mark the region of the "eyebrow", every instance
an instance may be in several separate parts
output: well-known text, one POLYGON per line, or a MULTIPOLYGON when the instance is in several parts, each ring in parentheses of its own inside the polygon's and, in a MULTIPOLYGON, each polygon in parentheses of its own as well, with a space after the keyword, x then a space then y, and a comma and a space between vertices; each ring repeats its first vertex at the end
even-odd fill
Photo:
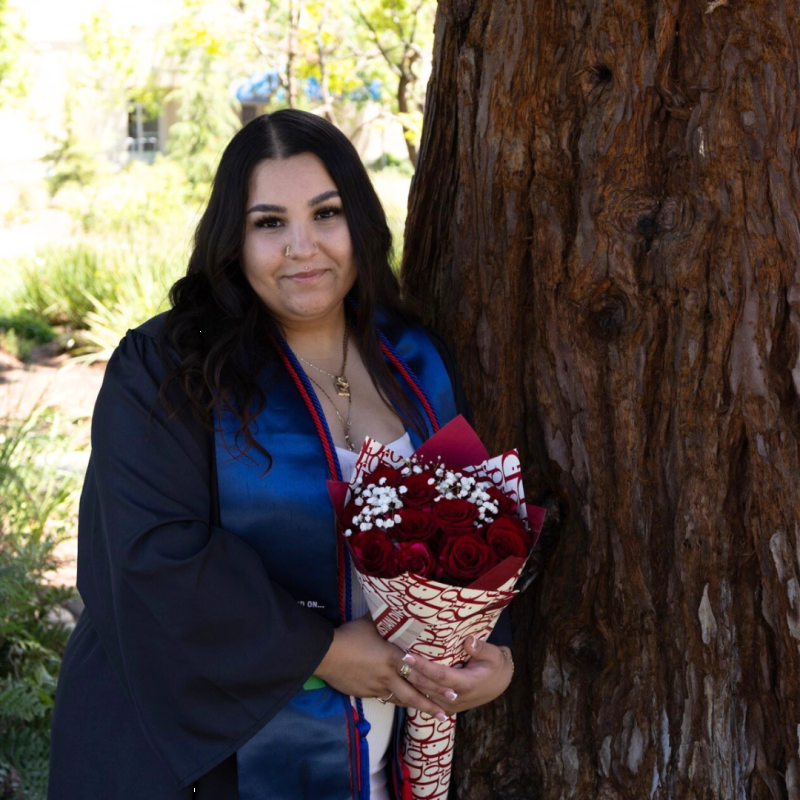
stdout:
MULTIPOLYGON (((287 213, 287 208, 283 206, 268 204, 258 204, 250 208, 246 213, 248 214, 256 212, 264 212, 287 213)), ((311 208, 325 201, 334 197, 339 197, 339 192, 336 190, 329 190, 320 194, 308 201, 308 207, 311 208)))

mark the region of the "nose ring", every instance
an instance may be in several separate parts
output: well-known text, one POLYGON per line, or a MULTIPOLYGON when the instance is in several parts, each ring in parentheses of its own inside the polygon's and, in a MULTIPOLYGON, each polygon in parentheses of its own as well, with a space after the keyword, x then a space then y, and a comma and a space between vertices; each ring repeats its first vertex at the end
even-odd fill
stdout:
POLYGON ((290 254, 291 249, 289 245, 287 245, 285 251, 285 256, 289 258, 290 254))

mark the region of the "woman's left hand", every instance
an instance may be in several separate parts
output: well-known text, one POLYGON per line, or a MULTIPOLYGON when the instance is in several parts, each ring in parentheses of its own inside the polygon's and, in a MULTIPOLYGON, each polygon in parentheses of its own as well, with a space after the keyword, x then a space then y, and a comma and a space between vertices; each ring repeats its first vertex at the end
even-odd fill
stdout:
POLYGON ((407 678, 417 689, 439 705, 450 715, 490 702, 503 693, 509 684, 513 673, 512 663, 502 652, 502 648, 469 636, 464 645, 464 650, 471 658, 463 667, 455 668, 416 659, 410 654, 403 659, 413 668, 407 678), (448 687, 456 693, 454 699, 451 692, 441 693, 443 687, 448 687))

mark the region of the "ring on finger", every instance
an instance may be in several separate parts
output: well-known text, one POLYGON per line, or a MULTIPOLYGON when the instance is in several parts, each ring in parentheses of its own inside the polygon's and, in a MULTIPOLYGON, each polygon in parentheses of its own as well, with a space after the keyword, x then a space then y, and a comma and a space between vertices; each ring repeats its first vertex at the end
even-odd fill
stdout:
POLYGON ((391 692, 389 696, 385 698, 376 698, 381 704, 385 704, 393 697, 394 693, 395 692, 391 692))
POLYGON ((405 679, 407 679, 413 668, 408 664, 404 663, 401 667, 399 671, 399 675, 405 679))

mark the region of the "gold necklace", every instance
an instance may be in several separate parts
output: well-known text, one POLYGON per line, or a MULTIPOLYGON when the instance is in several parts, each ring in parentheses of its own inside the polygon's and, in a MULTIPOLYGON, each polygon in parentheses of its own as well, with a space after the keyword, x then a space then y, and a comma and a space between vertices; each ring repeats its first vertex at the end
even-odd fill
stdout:
POLYGON ((337 376, 322 369, 303 358, 298 355, 297 359, 318 371, 333 379, 334 385, 339 396, 343 396, 350 397, 350 387, 345 375, 349 338, 349 327, 347 323, 347 319, 345 319, 345 329, 343 341, 343 362, 340 374, 337 376))
POLYGON ((309 379, 320 389, 330 402, 343 427, 345 441, 349 450, 355 453, 356 449, 351 439, 352 405, 351 397, 348 391, 347 395, 348 401, 348 410, 347 421, 345 422, 335 405, 332 399, 320 384, 309 375, 309 379))
POLYGON ((329 401, 341 423, 343 427, 345 441, 349 450, 355 453, 356 449, 351 438, 352 406, 352 401, 349 383, 346 378, 345 373, 349 340, 349 327, 345 318, 345 330, 343 342, 343 362, 340 375, 334 375, 320 368, 296 354, 297 359, 333 379, 338 395, 347 397, 348 407, 347 421, 343 419, 331 397, 319 383, 306 373, 310 381, 321 390, 329 401))

